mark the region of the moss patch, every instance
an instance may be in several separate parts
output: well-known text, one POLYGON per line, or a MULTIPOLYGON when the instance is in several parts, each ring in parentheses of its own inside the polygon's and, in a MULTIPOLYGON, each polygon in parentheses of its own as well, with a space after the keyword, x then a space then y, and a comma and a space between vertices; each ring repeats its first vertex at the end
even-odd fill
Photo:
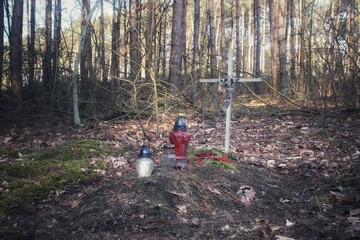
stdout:
POLYGON ((81 140, 79 141, 68 142, 61 146, 46 151, 30 150, 21 155, 21 160, 15 159, 20 155, 12 151, 0 151, 1 155, 7 157, 8 161, 4 162, 0 162, 0 212, 6 214, 21 213, 29 209, 34 202, 48 198, 53 192, 62 190, 71 185, 82 183, 87 183, 95 181, 102 177, 96 170, 100 169, 102 170, 106 169, 106 165, 101 161, 100 155, 110 152, 109 148, 101 142, 96 140, 81 140))

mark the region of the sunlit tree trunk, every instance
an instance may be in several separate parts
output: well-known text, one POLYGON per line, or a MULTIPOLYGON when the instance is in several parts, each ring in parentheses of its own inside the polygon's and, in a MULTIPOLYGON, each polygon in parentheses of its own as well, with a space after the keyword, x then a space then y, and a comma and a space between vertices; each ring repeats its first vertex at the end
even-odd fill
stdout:
POLYGON ((45 51, 43 59, 43 82, 45 86, 49 88, 53 81, 52 74, 52 0, 46 0, 45 19, 45 51))
POLYGON ((239 77, 240 77, 241 69, 241 62, 242 64, 241 55, 241 42, 240 35, 241 37, 240 22, 240 7, 239 0, 235 0, 235 27, 234 25, 235 30, 235 34, 236 40, 235 38, 236 52, 236 76, 239 77))
POLYGON ((215 69, 217 65, 216 54, 216 31, 215 27, 214 10, 214 0, 208 0, 208 8, 207 12, 208 18, 208 25, 210 29, 209 36, 209 40, 208 44, 210 61, 210 76, 208 77, 214 77, 215 75, 215 69))
POLYGON ((93 81, 92 56, 92 46, 91 41, 92 29, 90 26, 85 33, 84 30, 85 31, 86 20, 90 12, 90 0, 82 0, 82 35, 84 32, 85 36, 84 48, 80 50, 83 51, 81 55, 80 66, 80 72, 83 83, 87 86, 89 90, 92 85, 91 81, 93 81))
POLYGON ((179 80, 181 73, 182 46, 181 39, 182 41, 182 35, 181 31, 182 27, 182 19, 183 13, 184 7, 183 9, 184 0, 174 0, 173 7, 172 32, 171 30, 171 48, 169 66, 169 83, 177 86, 179 82, 179 80))
MULTIPOLYGON (((254 44, 255 52, 254 57, 255 75, 260 77, 261 73, 260 67, 261 55, 261 27, 260 23, 261 13, 261 9, 260 0, 254 0, 254 32, 256 37, 254 37, 254 44)), ((255 91, 256 93, 260 93, 260 83, 255 83, 255 91)))
MULTIPOLYGON (((277 32, 278 18, 277 13, 279 13, 275 10, 276 6, 277 5, 273 2, 275 1, 269 1, 269 12, 270 18, 269 16, 270 24, 271 44, 271 68, 272 86, 276 89, 278 88, 279 78, 279 74, 278 76, 279 70, 279 65, 278 61, 279 57, 279 47, 277 41, 277 32)), ((272 97, 275 99, 277 95, 275 91, 272 91, 272 97)))
POLYGON ((306 0, 300 0, 299 6, 299 10, 300 28, 299 38, 300 44, 299 51, 299 61, 300 65, 299 68, 298 89, 298 95, 300 99, 304 99, 305 97, 305 49, 305 22, 304 11, 305 13, 304 6, 305 6, 304 1, 306 0))
POLYGON ((23 15, 23 0, 18 0, 14 2, 12 17, 12 25, 10 33, 10 76, 11 88, 14 95, 18 100, 22 100, 22 65, 23 67, 22 60, 22 37, 23 15))
POLYGON ((296 52, 295 29, 295 4, 294 0, 290 0, 289 4, 289 8, 290 12, 289 11, 290 25, 290 50, 290 79, 289 79, 293 84, 296 80, 296 71, 295 73, 296 67, 296 52))
POLYGON ((141 65, 140 43, 140 38, 139 40, 140 35, 139 30, 139 20, 141 8, 140 5, 140 0, 130 0, 130 73, 131 77, 133 80, 139 77, 140 77, 141 65))
POLYGON ((287 0, 280 0, 278 5, 279 17, 278 35, 279 41, 279 74, 280 86, 282 93, 286 96, 288 96, 289 90, 289 86, 287 70, 287 37, 286 30, 287 8, 287 0))
POLYGON ((187 0, 184 0, 182 4, 182 8, 183 8, 182 12, 181 23, 181 30, 180 28, 181 36, 180 44, 181 46, 181 69, 182 73, 186 75, 187 73, 187 50, 186 52, 187 46, 186 47, 187 40, 186 36, 187 28, 187 0))
POLYGON ((105 85, 107 82, 107 72, 105 50, 105 33, 104 14, 104 0, 101 0, 101 8, 100 21, 100 25, 101 43, 101 47, 100 45, 101 53, 101 67, 102 77, 102 81, 105 85))
POLYGON ((194 0, 194 12, 193 39, 193 50, 192 54, 193 64, 192 63, 193 71, 194 76, 196 71, 198 67, 199 55, 199 38, 200 20, 200 0, 194 0))
MULTIPOLYGON (((29 36, 28 47, 29 75, 29 84, 32 85, 34 81, 34 76, 35 56, 35 27, 36 19, 35 14, 36 4, 36 0, 31 0, 30 7, 30 29, 29 36)), ((1 35, 0 38, 2 39, 1 35)))
POLYGON ((264 8, 263 15, 263 24, 262 33, 261 42, 262 48, 261 53, 260 70, 261 72, 265 73, 266 67, 266 63, 265 57, 266 53, 265 48, 266 50, 265 46, 266 32, 268 20, 267 22, 267 0, 264 0, 263 3, 263 10, 264 8))
POLYGON ((221 64, 220 70, 226 75, 227 74, 226 67, 226 60, 227 58, 226 53, 225 40, 226 42, 225 33, 225 7, 224 0, 220 0, 220 51, 222 59, 221 64))

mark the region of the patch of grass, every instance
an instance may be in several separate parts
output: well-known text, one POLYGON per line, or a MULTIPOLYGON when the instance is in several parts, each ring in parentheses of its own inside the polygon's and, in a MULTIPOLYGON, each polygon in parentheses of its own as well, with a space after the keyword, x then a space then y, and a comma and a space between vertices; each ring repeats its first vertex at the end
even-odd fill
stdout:
POLYGON ((318 129, 316 133, 319 137, 323 139, 327 139, 329 138, 331 134, 330 133, 327 129, 323 128, 319 128, 321 129, 318 129))
MULTIPOLYGON (((82 183, 89 183, 100 179, 101 177, 98 173, 92 170, 99 169, 105 169, 106 165, 99 159, 97 159, 100 155, 110 152, 110 149, 100 141, 92 140, 81 140, 65 143, 64 145, 45 151, 30 150, 22 156, 22 161, 12 160, 0 163, 0 212, 7 214, 21 213, 27 210, 34 202, 48 198, 53 191, 62 190, 71 185, 82 183)), ((1 151, 1 154, 11 159, 18 156, 18 153, 8 152, 1 151)))

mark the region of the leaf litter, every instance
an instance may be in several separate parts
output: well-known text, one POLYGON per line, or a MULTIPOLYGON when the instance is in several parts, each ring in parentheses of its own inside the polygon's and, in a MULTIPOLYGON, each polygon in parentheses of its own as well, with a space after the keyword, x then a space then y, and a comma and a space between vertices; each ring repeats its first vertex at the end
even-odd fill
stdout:
MULTIPOLYGON (((5 239, 27 238, 32 239, 117 239, 121 238, 144 239, 352 239, 360 237, 360 191, 359 187, 360 145, 360 120, 359 111, 329 113, 325 124, 320 123, 317 115, 290 114, 284 115, 267 115, 259 117, 243 116, 233 118, 231 138, 231 150, 239 160, 234 162, 238 171, 212 166, 191 165, 183 172, 156 167, 153 176, 147 179, 137 179, 134 166, 140 146, 145 142, 151 147, 154 160, 158 165, 162 146, 166 142, 175 118, 162 118, 160 125, 160 138, 156 138, 153 121, 144 122, 143 128, 152 139, 149 143, 144 136, 139 121, 131 120, 104 121, 96 124, 88 123, 79 129, 65 127, 65 123, 39 123, 10 125, 0 133, 0 141, 3 149, 17 151, 16 158, 22 158, 27 148, 47 149, 55 147, 70 139, 92 138, 102 141, 113 148, 115 154, 99 156, 108 166, 102 181, 92 185, 84 186, 37 203, 36 209, 21 216, 10 216, 0 215, 0 238, 5 239), (118 152, 119 148, 127 151, 118 152)), ((223 117, 218 116, 211 119, 198 119, 190 116, 187 121, 189 131, 193 134, 189 151, 199 148, 222 148, 225 125, 223 117)), ((5 156, 1 156, 1 162, 11 161, 5 156)), ((6 191, 6 185, 2 184, 1 191, 6 191)))

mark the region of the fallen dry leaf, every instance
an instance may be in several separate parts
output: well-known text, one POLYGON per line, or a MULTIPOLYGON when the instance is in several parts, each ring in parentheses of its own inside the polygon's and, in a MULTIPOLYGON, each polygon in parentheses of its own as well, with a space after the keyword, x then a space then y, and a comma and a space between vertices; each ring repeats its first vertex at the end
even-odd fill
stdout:
POLYGON ((251 203, 255 198, 256 192, 249 186, 244 185, 242 186, 241 186, 237 193, 238 194, 242 195, 241 196, 240 200, 244 205, 249 206, 251 203))

